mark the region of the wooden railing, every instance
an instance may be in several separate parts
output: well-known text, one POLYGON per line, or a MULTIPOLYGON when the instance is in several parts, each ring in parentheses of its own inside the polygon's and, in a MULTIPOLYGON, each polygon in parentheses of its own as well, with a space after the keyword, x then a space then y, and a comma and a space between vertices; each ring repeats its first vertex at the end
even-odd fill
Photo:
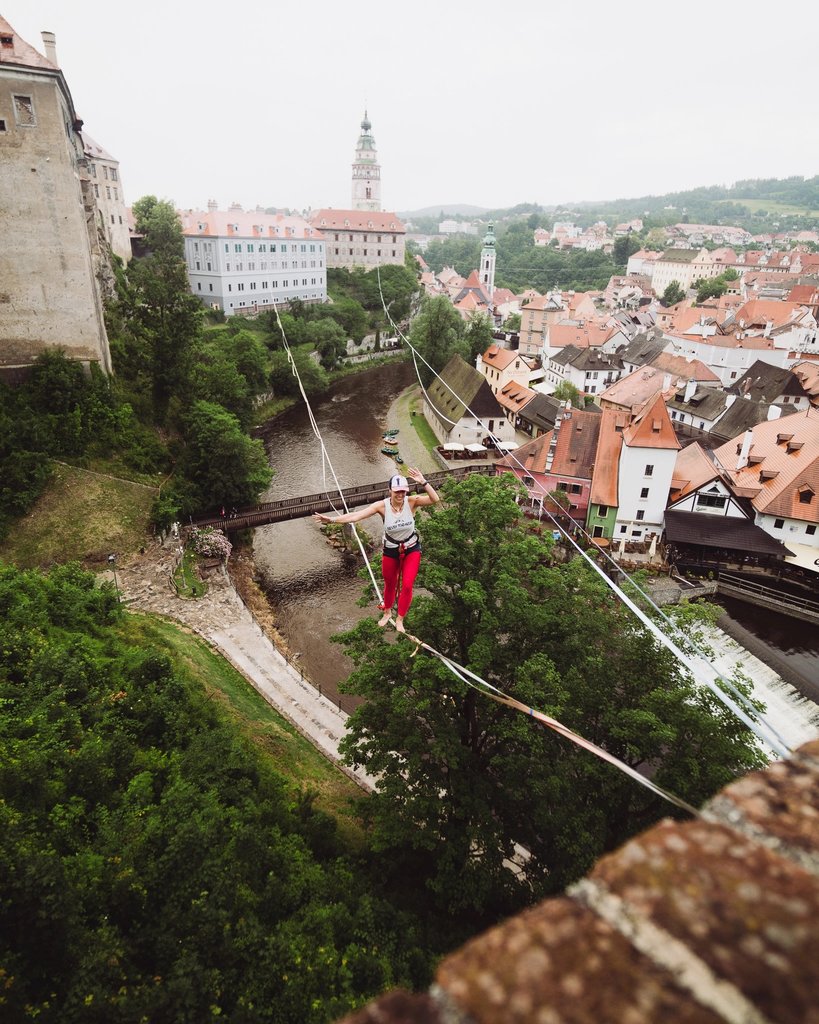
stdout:
MULTIPOLYGON (((339 493, 320 492, 231 510, 225 515, 213 514, 190 520, 190 525, 199 527, 214 526, 229 532, 307 517, 317 512, 328 513, 343 506, 339 493)), ((388 480, 343 489, 344 500, 349 508, 366 505, 386 496, 388 492, 388 480)), ((485 465, 466 466, 451 470, 428 474, 427 479, 437 488, 449 479, 460 479, 471 474, 494 475, 494 465, 485 465)))

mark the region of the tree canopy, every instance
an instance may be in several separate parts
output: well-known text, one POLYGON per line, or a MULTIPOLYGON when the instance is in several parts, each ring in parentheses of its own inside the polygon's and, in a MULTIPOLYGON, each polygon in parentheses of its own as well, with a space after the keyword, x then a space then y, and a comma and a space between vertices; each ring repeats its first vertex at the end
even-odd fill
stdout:
MULTIPOLYGON (((407 641, 385 642, 383 632, 367 620, 340 638, 356 665, 346 688, 367 699, 351 718, 343 747, 347 763, 362 765, 382 780, 369 805, 374 845, 386 853, 391 872, 408 874, 427 886, 452 913, 506 913, 542 894, 556 892, 588 870, 597 857, 669 811, 667 806, 627 777, 522 716, 486 700, 422 651, 410 659, 407 641), (525 850, 525 871, 516 874, 508 865, 525 850)), ((540 532, 523 517, 513 479, 473 476, 446 488, 444 501, 423 520, 424 557, 407 629, 504 691, 560 720, 695 805, 739 773, 761 762, 751 736, 723 707, 694 685, 666 649, 659 646, 579 559, 567 563, 553 556, 551 530, 540 532)))
POLYGON ((409 340, 432 368, 420 363, 419 368, 421 378, 426 384, 433 378, 433 371, 440 372, 453 355, 458 354, 469 360, 469 349, 464 337, 464 322, 445 295, 424 299, 420 314, 413 319, 409 340))
POLYGON ((333 821, 313 808, 311 795, 292 792, 200 683, 155 644, 149 625, 121 613, 112 588, 70 564, 45 575, 0 565, 0 960, 0 1015, 4 1021, 40 1020, 49 1024, 136 1024, 141 1021, 199 1022, 218 1018, 238 1024, 327 1024, 393 984, 418 987, 428 983, 429 962, 417 921, 379 895, 376 875, 344 859, 333 821))

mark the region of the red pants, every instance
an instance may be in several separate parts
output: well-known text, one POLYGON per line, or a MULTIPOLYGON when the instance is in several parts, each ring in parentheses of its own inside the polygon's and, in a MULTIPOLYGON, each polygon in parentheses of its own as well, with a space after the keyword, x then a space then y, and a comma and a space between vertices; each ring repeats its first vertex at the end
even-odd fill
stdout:
POLYGON ((400 575, 401 579, 397 611, 398 615, 402 617, 406 615, 410 607, 413 595, 413 587, 420 563, 421 557, 421 550, 415 550, 398 557, 382 556, 382 572, 384 584, 384 609, 392 609, 394 603, 400 575))

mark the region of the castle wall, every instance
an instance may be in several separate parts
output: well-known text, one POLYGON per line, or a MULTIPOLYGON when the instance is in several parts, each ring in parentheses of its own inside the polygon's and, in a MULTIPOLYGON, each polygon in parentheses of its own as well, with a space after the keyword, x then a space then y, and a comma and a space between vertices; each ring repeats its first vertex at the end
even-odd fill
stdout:
POLYGON ((107 373, 112 369, 94 267, 93 240, 97 237, 92 196, 84 198, 82 176, 84 165, 81 140, 74 128, 70 100, 60 74, 0 65, 0 152, 0 374, 14 377, 14 369, 28 365, 48 347, 63 347, 71 358, 98 362, 107 373))

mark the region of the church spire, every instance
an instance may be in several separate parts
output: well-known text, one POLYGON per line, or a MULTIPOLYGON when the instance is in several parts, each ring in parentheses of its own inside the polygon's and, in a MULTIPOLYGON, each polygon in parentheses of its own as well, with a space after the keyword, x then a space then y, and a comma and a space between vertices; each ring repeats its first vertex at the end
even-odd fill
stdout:
POLYGON ((356 210, 381 211, 380 170, 374 138, 371 133, 372 126, 365 108, 364 117, 361 123, 361 133, 357 142, 354 162, 352 166, 352 208, 356 210))

